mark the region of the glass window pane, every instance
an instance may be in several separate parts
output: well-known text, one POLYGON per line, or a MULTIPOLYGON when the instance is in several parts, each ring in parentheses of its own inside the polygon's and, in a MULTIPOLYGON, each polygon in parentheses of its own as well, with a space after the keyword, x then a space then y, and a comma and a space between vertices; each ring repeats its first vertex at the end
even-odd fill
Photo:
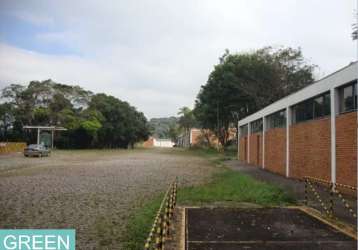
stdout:
POLYGON ((286 114, 285 110, 283 110, 274 113, 268 116, 267 117, 267 128, 270 129, 270 128, 285 127, 286 125, 286 114))
POLYGON ((248 125, 244 125, 240 127, 240 138, 243 137, 247 136, 248 132, 248 125))
POLYGON ((305 120, 309 120, 313 119, 313 100, 309 100, 305 102, 304 108, 305 110, 304 109, 305 120))
POLYGON ((353 93, 353 85, 349 86, 348 86, 344 88, 343 89, 343 112, 353 110, 354 106, 353 93))
POLYGON ((314 118, 316 118, 324 116, 323 106, 324 102, 324 100, 323 96, 319 96, 314 99, 314 118))
POLYGON ((262 119, 259 119, 251 123, 251 133, 253 133, 262 132, 263 128, 263 126, 262 119))
POLYGON ((323 112, 325 116, 328 115, 330 115, 331 111, 330 113, 330 93, 328 93, 324 95, 324 101, 323 112))

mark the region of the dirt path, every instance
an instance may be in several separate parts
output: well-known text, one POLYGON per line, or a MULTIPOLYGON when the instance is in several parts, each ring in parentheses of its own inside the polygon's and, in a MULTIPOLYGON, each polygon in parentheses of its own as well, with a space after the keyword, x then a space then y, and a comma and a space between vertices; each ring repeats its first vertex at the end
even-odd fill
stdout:
POLYGON ((205 181, 215 171, 215 167, 202 158, 170 149, 171 150, 138 150, 128 151, 122 150, 94 151, 55 151, 51 157, 45 158, 25 158, 21 155, 0 156, 0 228, 76 228, 77 249, 121 249, 120 245, 121 233, 132 209, 136 208, 145 200, 159 191, 164 191, 175 176, 179 177, 182 185, 189 185, 205 181))

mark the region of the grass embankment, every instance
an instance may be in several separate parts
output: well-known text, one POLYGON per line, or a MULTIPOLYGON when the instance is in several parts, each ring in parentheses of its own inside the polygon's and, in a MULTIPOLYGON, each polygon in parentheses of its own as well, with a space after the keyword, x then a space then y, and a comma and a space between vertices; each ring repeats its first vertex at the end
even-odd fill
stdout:
MULTIPOLYGON (((251 177, 223 167, 221 171, 213 176, 212 181, 204 185, 198 186, 180 188, 177 195, 178 205, 201 205, 222 203, 236 205, 239 203, 253 203, 262 206, 273 206, 289 204, 295 202, 285 191, 275 186, 262 182, 256 180, 251 177)), ((126 249, 142 249, 147 236, 154 219, 156 212, 160 205, 163 193, 155 199, 147 203, 133 215, 129 222, 125 236, 126 249)), ((213 162, 219 163, 231 156, 220 154, 216 152, 203 150, 197 150, 189 152, 208 157, 213 162)))

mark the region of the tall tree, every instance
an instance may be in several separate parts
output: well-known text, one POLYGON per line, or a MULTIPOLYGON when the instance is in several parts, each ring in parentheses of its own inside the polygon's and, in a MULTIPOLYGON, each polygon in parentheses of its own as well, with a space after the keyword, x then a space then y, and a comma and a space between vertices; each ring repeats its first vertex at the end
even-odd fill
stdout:
POLYGON ((187 131, 191 129, 191 128, 195 126, 196 122, 193 111, 189 108, 184 106, 185 107, 180 108, 178 113, 179 117, 178 123, 180 127, 181 127, 187 131))
POLYGON ((266 47, 249 53, 231 54, 227 50, 219 60, 219 63, 210 74, 206 84, 202 86, 196 100, 194 112, 197 119, 200 123, 202 127, 213 130, 218 138, 222 145, 226 146, 229 136, 229 128, 233 123, 281 98, 310 84, 314 81, 313 74, 315 66, 307 63, 304 59, 300 49, 284 48, 274 49, 270 47, 266 47))
POLYGON ((184 144, 190 146, 190 130, 197 125, 197 122, 195 118, 194 113, 190 108, 183 106, 185 107, 180 108, 178 113, 179 117, 178 123, 179 127, 183 132, 184 130, 184 144))
POLYGON ((94 109, 101 113, 104 119, 101 127, 98 132, 98 143, 103 147, 124 147, 133 146, 134 143, 141 140, 146 140, 149 135, 149 128, 148 123, 144 115, 131 106, 126 102, 121 101, 113 96, 108 96, 104 94, 98 94, 93 96, 89 106, 90 109, 94 109))
POLYGON ((168 129, 168 136, 173 142, 177 142, 180 131, 180 129, 177 124, 171 124, 168 129))

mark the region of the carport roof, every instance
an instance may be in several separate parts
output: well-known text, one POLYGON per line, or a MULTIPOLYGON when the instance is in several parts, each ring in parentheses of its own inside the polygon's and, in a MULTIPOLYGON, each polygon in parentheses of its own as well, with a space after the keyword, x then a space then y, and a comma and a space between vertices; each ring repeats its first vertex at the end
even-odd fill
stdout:
POLYGON ((49 126, 26 126, 28 125, 22 127, 25 129, 34 129, 49 130, 59 130, 63 131, 67 130, 67 129, 63 127, 49 126))

